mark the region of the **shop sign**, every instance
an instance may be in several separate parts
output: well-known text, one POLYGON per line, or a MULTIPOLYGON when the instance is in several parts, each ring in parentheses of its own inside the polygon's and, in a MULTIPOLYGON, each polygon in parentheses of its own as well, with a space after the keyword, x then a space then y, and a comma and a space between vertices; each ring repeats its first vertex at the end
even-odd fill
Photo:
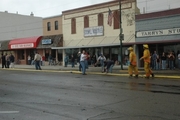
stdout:
POLYGON ((52 43, 51 39, 43 39, 42 42, 43 45, 51 44, 52 43))
POLYGON ((173 28, 171 29, 166 29, 158 30, 144 31, 136 32, 136 37, 147 37, 156 36, 171 35, 180 34, 180 28, 173 28))
POLYGON ((23 44, 17 44, 11 45, 11 49, 15 49, 24 48, 33 48, 34 46, 34 44, 32 43, 27 43, 23 44))
POLYGON ((103 26, 98 26, 94 27, 84 28, 84 37, 95 36, 102 36, 104 32, 103 26))

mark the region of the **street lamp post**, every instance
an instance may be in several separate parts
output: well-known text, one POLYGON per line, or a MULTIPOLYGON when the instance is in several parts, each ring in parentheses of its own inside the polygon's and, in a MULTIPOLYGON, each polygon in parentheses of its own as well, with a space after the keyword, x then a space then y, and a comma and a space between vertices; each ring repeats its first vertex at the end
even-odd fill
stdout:
POLYGON ((123 47, 122 44, 122 40, 124 39, 124 35, 122 34, 123 32, 122 26, 121 13, 121 0, 119 0, 119 19, 120 25, 119 23, 120 29, 119 39, 120 41, 120 48, 121 62, 121 70, 123 70, 123 60, 122 47, 123 47))

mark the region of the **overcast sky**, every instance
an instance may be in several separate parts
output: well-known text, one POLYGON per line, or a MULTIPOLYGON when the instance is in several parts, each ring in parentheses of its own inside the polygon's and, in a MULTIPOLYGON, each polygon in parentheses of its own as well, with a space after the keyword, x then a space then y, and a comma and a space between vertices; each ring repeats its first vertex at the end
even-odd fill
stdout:
MULTIPOLYGON (((90 5, 104 2, 111 1, 113 0, 0 0, 0 11, 2 12, 7 11, 10 13, 17 13, 25 15, 30 15, 31 12, 33 12, 35 16, 44 17, 48 17, 56 15, 60 15, 62 12, 62 11, 76 8, 90 5)), ((142 13, 143 11, 143 7, 147 8, 144 10, 147 12, 151 12, 168 9, 171 8, 169 9, 180 7, 180 0, 137 0, 138 6, 140 9, 142 13)))

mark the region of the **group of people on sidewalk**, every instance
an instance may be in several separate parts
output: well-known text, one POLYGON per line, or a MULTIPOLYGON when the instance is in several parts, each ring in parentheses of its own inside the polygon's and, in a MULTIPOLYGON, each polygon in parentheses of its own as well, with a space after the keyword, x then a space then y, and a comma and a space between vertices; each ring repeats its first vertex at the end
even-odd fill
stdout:
POLYGON ((7 52, 6 54, 2 54, 1 56, 2 68, 14 68, 14 66, 15 58, 13 54, 11 52, 8 56, 7 52))
MULTIPOLYGON (((105 72, 107 73, 110 72, 112 73, 112 69, 114 65, 114 61, 112 60, 107 59, 106 61, 106 57, 101 53, 97 60, 96 61, 98 62, 94 63, 94 66, 97 66, 97 64, 100 64, 102 73, 105 72)), ((84 49, 81 54, 80 50, 78 53, 78 56, 79 60, 78 58, 79 66, 79 71, 82 71, 82 75, 87 75, 86 73, 86 69, 88 69, 88 60, 90 56, 89 57, 88 51, 87 53, 84 49)))

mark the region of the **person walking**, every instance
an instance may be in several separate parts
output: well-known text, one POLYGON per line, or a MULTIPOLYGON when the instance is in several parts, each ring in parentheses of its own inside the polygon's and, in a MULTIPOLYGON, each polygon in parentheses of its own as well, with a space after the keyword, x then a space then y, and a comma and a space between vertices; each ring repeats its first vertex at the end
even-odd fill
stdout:
POLYGON ((84 49, 80 57, 80 62, 82 69, 82 75, 87 75, 86 72, 86 65, 85 61, 87 57, 86 52, 85 54, 85 50, 84 49))
POLYGON ((40 65, 41 57, 41 56, 37 51, 34 58, 35 64, 35 65, 36 70, 42 70, 40 65))
POLYGON ((129 54, 129 68, 128 66, 129 77, 132 78, 133 76, 133 71, 134 71, 136 79, 137 77, 138 79, 138 72, 136 58, 136 54, 134 52, 132 47, 129 47, 128 49, 130 53, 129 54))
POLYGON ((150 53, 149 48, 147 44, 144 44, 143 47, 144 50, 143 55, 140 59, 140 60, 144 59, 144 68, 146 75, 145 79, 146 77, 148 80, 151 74, 153 78, 154 77, 154 73, 152 71, 150 67, 150 53))

